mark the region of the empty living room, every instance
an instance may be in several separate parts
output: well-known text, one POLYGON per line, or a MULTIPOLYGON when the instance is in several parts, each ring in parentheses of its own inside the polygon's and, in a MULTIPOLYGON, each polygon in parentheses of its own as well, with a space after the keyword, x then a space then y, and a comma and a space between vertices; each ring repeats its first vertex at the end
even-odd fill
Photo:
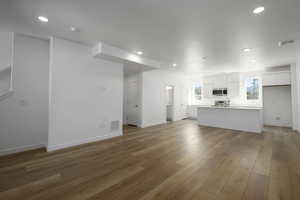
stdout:
POLYGON ((0 5, 0 199, 7 200, 300 200, 300 0, 227 0, 85 0, 1 0, 0 5))

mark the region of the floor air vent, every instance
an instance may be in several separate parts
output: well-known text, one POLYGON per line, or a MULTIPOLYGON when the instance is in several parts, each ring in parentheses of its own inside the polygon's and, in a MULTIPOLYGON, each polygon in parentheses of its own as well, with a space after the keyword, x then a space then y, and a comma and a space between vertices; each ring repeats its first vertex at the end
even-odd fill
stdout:
POLYGON ((115 131, 120 129, 120 124, 119 120, 115 120, 117 121, 111 121, 111 131, 115 131))

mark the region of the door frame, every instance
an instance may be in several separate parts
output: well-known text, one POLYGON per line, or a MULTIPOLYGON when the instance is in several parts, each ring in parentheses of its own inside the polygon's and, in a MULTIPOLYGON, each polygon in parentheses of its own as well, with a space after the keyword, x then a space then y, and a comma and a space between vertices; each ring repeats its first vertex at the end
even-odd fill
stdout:
POLYGON ((140 95, 139 81, 137 77, 135 80, 126 80, 127 84, 126 83, 127 89, 127 93, 125 101, 126 101, 126 115, 125 113, 126 121, 126 125, 140 127, 141 123, 141 108, 140 95), (137 98, 136 107, 137 105, 136 111, 137 117, 136 115, 137 121, 136 119, 136 124, 130 123, 128 123, 129 115, 129 108, 130 110, 129 103, 129 98, 130 98, 128 94, 130 93, 129 90, 131 82, 135 82, 136 84, 136 92, 137 98))

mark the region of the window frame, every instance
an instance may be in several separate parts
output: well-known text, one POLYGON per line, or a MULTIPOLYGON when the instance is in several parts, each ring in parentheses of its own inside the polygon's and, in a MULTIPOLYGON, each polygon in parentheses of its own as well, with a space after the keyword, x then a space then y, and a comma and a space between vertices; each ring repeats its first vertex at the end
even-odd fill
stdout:
POLYGON ((203 98, 203 84, 200 82, 194 82, 192 85, 192 104, 195 105, 199 105, 201 102, 203 98), (196 88, 197 88, 200 87, 201 89, 201 91, 200 89, 201 93, 200 95, 196 95, 196 88), (200 97, 200 99, 196 99, 196 96, 200 97))
POLYGON ((261 87, 262 87, 261 83, 262 85, 261 77, 257 76, 250 76, 246 78, 245 81, 245 98, 246 102, 251 103, 255 103, 255 104, 261 100, 262 96, 262 92, 261 87), (248 99, 248 97, 247 90, 248 86, 247 84, 249 79, 257 79, 258 81, 258 98, 256 99, 248 99))

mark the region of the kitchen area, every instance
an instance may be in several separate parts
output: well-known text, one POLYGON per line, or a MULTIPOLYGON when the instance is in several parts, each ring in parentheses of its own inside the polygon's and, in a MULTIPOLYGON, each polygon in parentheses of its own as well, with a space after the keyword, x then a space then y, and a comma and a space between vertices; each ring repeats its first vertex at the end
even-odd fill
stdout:
MULTIPOLYGON (((291 108, 292 102, 288 102, 292 98, 278 99, 274 99, 274 102, 277 102, 278 107, 290 105, 287 109, 282 110, 274 108, 272 113, 269 108, 264 112, 264 107, 265 105, 269 106, 270 102, 264 102, 263 91, 269 88, 280 88, 284 87, 291 91, 291 78, 290 67, 281 68, 271 68, 270 70, 254 72, 243 72, 223 73, 192 78, 191 83, 193 86, 191 90, 190 103, 188 110, 190 118, 197 119, 199 125, 204 126, 221 128, 248 132, 253 133, 262 133, 264 125, 279 125, 285 123, 280 123, 280 121, 291 121, 292 110, 291 108), (269 121, 274 121, 274 124, 268 124, 269 121)), ((276 89, 275 96, 280 96, 281 90, 276 89)), ((284 95, 291 95, 291 93, 284 92, 284 95)))

